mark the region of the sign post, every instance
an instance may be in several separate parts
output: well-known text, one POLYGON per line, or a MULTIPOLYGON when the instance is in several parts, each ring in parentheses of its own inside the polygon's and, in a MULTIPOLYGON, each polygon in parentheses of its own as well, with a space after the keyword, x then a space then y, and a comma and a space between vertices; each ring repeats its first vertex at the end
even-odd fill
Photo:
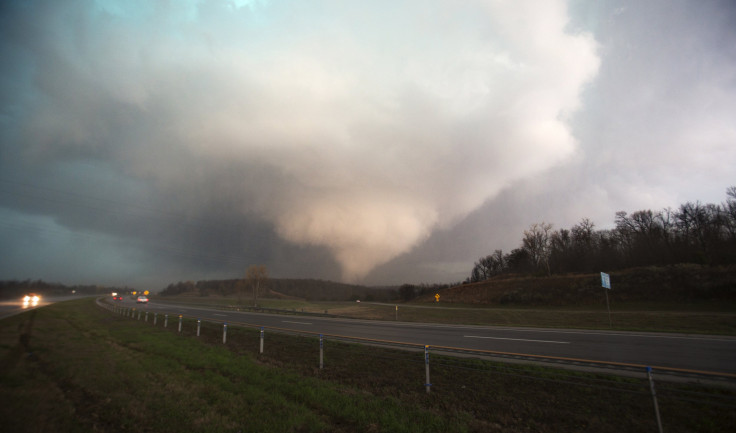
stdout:
POLYGON ((425 383, 426 393, 429 394, 431 385, 430 380, 429 358, 429 345, 425 345, 425 370, 426 376, 425 383))
POLYGON ((319 369, 322 371, 324 362, 323 361, 323 334, 320 334, 319 339, 320 350, 319 361, 319 369))
POLYGON ((609 319, 609 327, 612 327, 612 321, 611 316, 610 305, 608 295, 608 290, 611 290, 610 276, 609 274, 601 272, 601 280, 602 286, 605 290, 606 300, 609 319))

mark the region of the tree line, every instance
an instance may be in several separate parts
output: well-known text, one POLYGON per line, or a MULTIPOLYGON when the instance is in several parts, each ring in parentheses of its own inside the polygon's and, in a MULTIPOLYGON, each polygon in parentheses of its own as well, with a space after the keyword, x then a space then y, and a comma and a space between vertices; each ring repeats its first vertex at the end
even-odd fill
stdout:
MULTIPOLYGON (((309 301, 352 301, 359 300, 385 302, 398 299, 397 287, 369 287, 322 280, 308 279, 293 279, 269 278, 265 280, 261 280, 258 298, 284 296, 302 299, 309 301)), ((168 295, 195 294, 202 297, 213 296, 233 297, 248 296, 252 295, 253 286, 249 279, 241 279, 190 281, 170 284, 161 291, 160 295, 168 295)))
POLYGON ((55 282, 47 282, 39 279, 35 280, 27 279, 22 281, 16 280, 8 280, 0 281, 0 298, 18 297, 32 292, 48 296, 51 295, 65 295, 70 294, 89 295, 108 294, 113 291, 127 291, 134 290, 127 287, 120 287, 93 285, 75 285, 69 286, 55 282))
POLYGON ((499 249, 475 262, 470 276, 466 279, 465 283, 482 281, 500 274, 523 274, 546 275, 580 272, 610 271, 633 267, 685 263, 693 263, 705 265, 724 265, 736 263, 736 187, 727 187, 725 202, 718 204, 706 204, 688 202, 675 209, 667 208, 659 211, 641 210, 628 214, 623 211, 615 212, 615 228, 607 230, 595 230, 595 224, 586 217, 570 228, 555 230, 552 225, 544 222, 532 224, 523 234, 521 245, 507 253, 499 249))

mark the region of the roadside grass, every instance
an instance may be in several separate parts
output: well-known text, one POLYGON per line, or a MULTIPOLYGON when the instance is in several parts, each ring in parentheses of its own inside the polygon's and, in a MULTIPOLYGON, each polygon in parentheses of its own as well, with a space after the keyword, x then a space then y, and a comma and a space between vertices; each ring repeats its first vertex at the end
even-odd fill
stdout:
POLYGON ((465 424, 454 416, 442 417, 420 407, 404 406, 394 399, 361 394, 348 397, 344 386, 257 364, 252 355, 237 354, 225 347, 207 346, 195 339, 180 337, 162 328, 155 328, 118 317, 97 307, 89 300, 54 305, 2 321, 0 332, 3 370, 0 374, 0 385, 6 404, 0 405, 0 417, 4 431, 182 431, 225 432, 248 431, 271 432, 296 431, 416 431, 466 431, 465 424), (19 337, 27 327, 30 334, 24 346, 19 337))
MULTIPOLYGON (((258 302, 261 307, 279 309, 295 313, 327 313, 341 316, 362 319, 452 324, 590 329, 609 329, 629 331, 665 332, 722 335, 736 335, 736 304, 729 302, 699 302, 691 304, 659 302, 612 303, 610 323, 605 304, 592 306, 546 307, 507 307, 452 304, 404 303, 390 304, 343 302, 313 302, 287 300, 263 299, 258 302)), ((156 297, 157 301, 178 303, 183 302, 223 307, 239 305, 235 298, 186 297, 156 297)), ((250 306, 246 302, 243 307, 250 306)))
MULTIPOLYGON (((256 359, 261 364, 346 385, 361 393, 386 396, 444 414, 463 414, 470 417, 469 426, 471 431, 644 431, 656 429, 648 383, 640 378, 582 373, 543 367, 510 365, 483 360, 432 355, 431 394, 425 394, 423 353, 396 350, 325 340, 325 369, 318 369, 318 338, 266 332, 263 354, 258 355, 260 332, 256 329, 230 326, 227 335, 227 349, 243 354, 257 354, 256 359)), ((736 425, 736 395, 732 390, 680 384, 660 383, 658 389, 662 413, 670 417, 665 424, 674 431, 720 431, 736 425), (719 396, 724 396, 731 408, 719 406, 719 396), (685 400, 691 391, 699 392, 696 399, 685 400), (704 395, 710 395, 704 400, 697 400, 704 395)), ((222 347, 222 324, 202 322, 200 341, 215 347, 222 347)), ((196 337, 196 320, 184 320, 182 336, 196 337)))
MULTIPOLYGON (((259 354, 259 330, 229 326, 226 345, 222 342, 222 324, 202 322, 200 337, 196 337, 196 320, 185 318, 180 333, 176 321, 152 323, 120 316, 97 307, 90 299, 54 305, 0 321, 0 394, 7 403, 0 406, 0 423, 5 431, 167 431, 352 432, 450 431, 493 432, 657 431, 648 383, 643 377, 621 377, 430 354, 432 393, 426 394, 424 353, 332 341, 325 341, 324 369, 319 369, 319 339, 268 332, 264 341, 264 354, 259 354)), ((736 430, 736 391, 723 387, 657 382, 663 425, 667 432, 719 432, 736 430)))
MULTIPOLYGON (((318 340, 313 337, 300 337, 267 332, 265 339, 265 353, 256 357, 258 363, 298 373, 306 377, 317 377, 354 388, 356 392, 387 396, 446 414, 467 414, 471 431, 525 431, 525 426, 534 426, 534 431, 647 431, 646 424, 655 428, 648 385, 640 379, 605 375, 594 375, 542 367, 509 365, 474 359, 463 359, 432 355, 432 394, 427 396, 424 391, 424 354, 331 341, 325 341, 325 370, 318 369, 318 340)), ((689 410, 681 410, 682 401, 668 400, 667 413, 680 423, 681 414, 685 414, 683 425, 698 426, 674 431, 716 431, 724 425, 734 425, 734 419, 705 403, 694 404, 685 403, 689 410), (699 425, 713 421, 718 428, 704 429, 699 425)), ((232 326, 228 328, 227 348, 239 354, 259 354, 259 330, 232 326)), ((215 347, 222 347, 222 324, 202 322, 200 341, 215 347)), ((685 388, 662 383, 659 398, 678 395, 685 388)), ((181 336, 196 337, 196 320, 185 319, 181 336)), ((723 392, 733 398, 733 392, 716 390, 716 394, 723 392)))

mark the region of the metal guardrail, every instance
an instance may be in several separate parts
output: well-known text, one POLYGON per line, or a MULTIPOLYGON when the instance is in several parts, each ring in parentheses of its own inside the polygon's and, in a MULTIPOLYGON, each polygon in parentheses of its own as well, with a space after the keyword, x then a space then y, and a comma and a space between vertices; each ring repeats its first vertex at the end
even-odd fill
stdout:
MULTIPOLYGON (((431 346, 411 343, 329 334, 275 327, 269 327, 243 322, 230 322, 208 319, 207 322, 222 324, 222 343, 226 345, 228 325, 249 328, 260 329, 260 353, 264 354, 264 336, 265 330, 286 334, 319 337, 319 370, 324 369, 324 342, 326 338, 363 344, 397 347, 404 350, 424 351, 425 380, 423 386, 429 395, 433 385, 430 381, 430 351, 451 354, 447 356, 435 358, 431 364, 440 369, 458 371, 461 378, 463 371, 483 372, 571 386, 581 386, 587 388, 596 388, 602 391, 633 394, 651 398, 653 408, 659 433, 663 431, 659 407, 658 394, 663 396, 668 401, 702 404, 720 408, 727 412, 736 410, 736 397, 730 393, 722 393, 718 388, 681 389, 673 387, 674 384, 660 384, 661 388, 656 387, 652 372, 691 377, 722 380, 736 386, 736 375, 727 373, 719 373, 663 367, 656 367, 633 364, 600 361, 470 349, 441 346, 431 346), (623 382, 613 377, 592 377, 584 378, 557 373, 553 375, 537 375, 524 371, 522 367, 498 364, 482 368, 474 367, 461 361, 459 356, 452 355, 470 355, 476 357, 510 358, 549 363, 563 363, 569 365, 581 365, 615 369, 611 373, 615 375, 622 369, 637 372, 636 377, 623 382)), ((150 312, 132 308, 109 304, 100 298, 96 303, 101 307, 128 318, 148 321, 150 312)), ((178 317, 178 333, 182 332, 183 315, 172 313, 174 317, 178 317)), ((164 317, 163 327, 168 327, 169 313, 161 313, 164 317)), ((196 318, 198 338, 200 335, 201 319, 196 318)), ((153 322, 154 327, 159 313, 154 313, 153 322)))
POLYGON ((296 309, 283 309, 259 307, 254 307, 230 305, 231 306, 217 306, 214 308, 227 311, 247 312, 271 314, 290 315, 294 315, 310 317, 344 318, 348 318, 345 316, 330 314, 325 309, 325 313, 299 311, 296 309))
MULTIPOLYGON (((680 368, 629 363, 530 354, 432 345, 432 352, 441 352, 448 355, 472 356, 500 360, 522 361, 575 368, 588 368, 605 370, 611 373, 616 374, 627 372, 639 375, 651 368, 654 372, 673 378, 687 378, 701 380, 709 380, 736 387, 736 374, 721 372, 714 372, 680 368)), ((254 323, 213 319, 208 319, 207 322, 225 324, 232 326, 273 331, 285 334, 316 337, 323 336, 334 340, 371 345, 391 347, 407 350, 423 351, 427 346, 423 344, 340 335, 262 325, 254 323)), ((299 312, 292 310, 252 307, 229 306, 218 308, 230 311, 257 312, 271 314, 286 314, 307 315, 318 317, 347 318, 342 316, 318 313, 299 312)), ((98 305, 103 298, 97 299, 98 305)), ((170 313, 176 316, 181 316, 177 313, 170 313)), ((189 319, 198 319, 194 316, 189 319)))

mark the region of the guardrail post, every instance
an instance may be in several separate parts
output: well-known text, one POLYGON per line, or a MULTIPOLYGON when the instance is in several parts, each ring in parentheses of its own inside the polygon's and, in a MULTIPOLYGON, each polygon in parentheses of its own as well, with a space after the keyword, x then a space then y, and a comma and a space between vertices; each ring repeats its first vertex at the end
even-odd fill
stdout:
POLYGON ((264 329, 265 328, 261 327, 260 332, 260 346, 259 353, 262 354, 264 349, 264 329))
POLYGON ((183 314, 182 316, 180 313, 179 317, 179 321, 178 332, 181 333, 182 327, 183 314))
POLYGON ((141 312, 139 309, 138 314, 137 320, 140 320, 141 318, 141 312))
POLYGON ((660 416, 656 394, 655 386, 652 375, 652 368, 647 365, 647 374, 650 386, 651 394, 652 394, 653 402, 658 429, 659 433, 663 433, 663 430, 660 416))
POLYGON ((155 326, 157 322, 157 313, 154 313, 154 318, 153 325, 155 326))
POLYGON ((223 326, 223 344, 227 343, 226 342, 227 330, 227 323, 224 323, 223 326))
POLYGON ((200 335, 201 324, 201 320, 199 319, 197 319, 197 337, 201 336, 200 335))
POLYGON ((150 312, 146 311, 145 316, 145 322, 149 321, 148 320, 148 313, 150 312))
POLYGON ((168 321, 168 314, 165 314, 165 318, 164 327, 167 327, 168 321))
POLYGON ((324 339, 323 334, 320 334, 320 350, 319 365, 319 369, 322 370, 323 368, 323 341, 324 339))
POLYGON ((431 385, 430 380, 429 356, 429 345, 425 345, 425 365, 426 379, 425 383, 426 393, 429 394, 431 385))

